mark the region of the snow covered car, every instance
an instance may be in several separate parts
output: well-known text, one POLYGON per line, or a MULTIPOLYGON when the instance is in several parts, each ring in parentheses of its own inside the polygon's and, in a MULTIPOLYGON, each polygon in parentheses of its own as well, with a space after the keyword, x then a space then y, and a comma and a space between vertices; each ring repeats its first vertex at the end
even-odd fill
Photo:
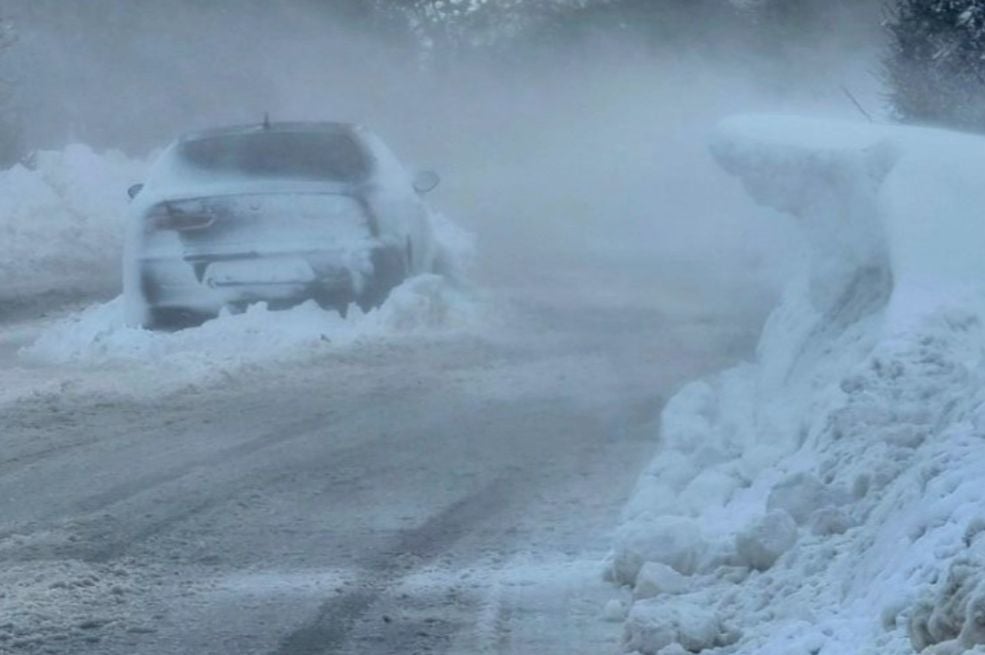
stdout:
POLYGON ((411 275, 430 271, 435 255, 429 212, 419 197, 437 184, 437 176, 429 171, 412 178, 379 138, 360 126, 338 123, 265 123, 260 125, 223 128, 185 135, 165 150, 153 166, 145 184, 130 187, 131 203, 124 257, 124 293, 128 324, 150 327, 180 327, 199 323, 218 314, 224 307, 236 311, 261 300, 273 308, 285 308, 310 299, 344 313, 352 302, 367 310, 383 302, 392 288, 411 275))

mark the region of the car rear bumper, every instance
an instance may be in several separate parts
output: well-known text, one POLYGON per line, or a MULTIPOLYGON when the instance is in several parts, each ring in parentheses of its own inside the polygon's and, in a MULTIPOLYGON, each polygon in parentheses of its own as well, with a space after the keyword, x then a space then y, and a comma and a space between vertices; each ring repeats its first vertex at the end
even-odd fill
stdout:
POLYGON ((290 305, 313 298, 325 306, 343 306, 358 300, 373 270, 371 253, 361 257, 349 256, 347 262, 320 252, 294 252, 260 255, 254 253, 205 255, 190 257, 146 257, 138 259, 137 265, 141 295, 148 308, 181 309, 207 314, 216 314, 224 307, 266 302, 272 305, 290 305))

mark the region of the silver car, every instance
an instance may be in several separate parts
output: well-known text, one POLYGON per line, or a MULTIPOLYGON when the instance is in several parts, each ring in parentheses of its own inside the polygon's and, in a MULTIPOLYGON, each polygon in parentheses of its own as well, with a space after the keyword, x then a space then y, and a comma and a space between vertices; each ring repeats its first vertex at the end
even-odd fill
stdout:
POLYGON ((124 258, 124 294, 129 324, 172 329, 200 323, 228 307, 234 312, 260 300, 280 309, 311 299, 344 313, 352 302, 366 310, 380 304, 392 289, 410 275, 430 271, 435 255, 429 212, 419 197, 438 184, 435 173, 425 172, 412 178, 380 139, 362 127, 339 123, 265 123, 259 125, 222 128, 186 135, 166 149, 153 166, 145 184, 130 187, 131 204, 124 258))

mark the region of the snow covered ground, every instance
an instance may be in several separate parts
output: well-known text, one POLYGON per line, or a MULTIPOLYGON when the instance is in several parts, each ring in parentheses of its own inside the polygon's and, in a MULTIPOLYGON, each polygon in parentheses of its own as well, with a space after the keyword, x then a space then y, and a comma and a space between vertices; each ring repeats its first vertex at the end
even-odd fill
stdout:
POLYGON ((319 336, 345 334, 332 319, 303 308, 277 316, 262 312, 219 319, 222 336, 203 328, 167 335, 132 334, 110 323, 103 343, 79 327, 112 307, 1 329, 20 345, 6 352, 16 365, 2 368, 4 394, 10 385, 29 391, 0 402, 0 584, 0 651, 162 655, 175 652, 246 653, 566 652, 588 655, 616 648, 620 626, 603 614, 612 590, 597 575, 614 518, 632 486, 623 473, 652 453, 652 443, 638 425, 650 419, 659 398, 687 379, 721 366, 749 346, 750 326, 732 316, 711 316, 699 297, 686 313, 679 298, 650 286, 649 304, 630 307, 615 300, 635 287, 586 293, 587 277, 581 285, 512 288, 500 324, 484 317, 478 330, 457 327, 385 328, 366 315, 364 336, 331 345, 319 336), (197 376, 195 337, 202 357, 216 357, 215 375, 197 376), (42 348, 59 329, 69 350, 42 348), (224 345, 222 334, 243 349, 260 349, 247 357, 224 345), (132 340, 151 340, 146 350, 127 345, 132 340))
POLYGON ((220 382, 247 370, 277 371, 318 360, 328 354, 355 350, 374 343, 396 347, 488 334, 500 321, 490 314, 493 305, 474 290, 437 275, 423 275, 410 279, 396 289, 381 307, 365 313, 354 307, 345 320, 336 311, 324 310, 312 302, 284 311, 270 311, 261 303, 238 315, 223 315, 199 327, 175 332, 156 332, 129 326, 125 323, 121 297, 75 310, 56 311, 49 317, 0 325, 0 408, 19 399, 58 394, 107 394, 114 397, 152 398, 192 386, 220 382))
POLYGON ((688 385, 668 403, 660 419, 660 447, 628 504, 607 570, 612 579, 635 590, 624 633, 625 650, 665 655, 699 651, 760 654, 927 653, 946 655, 985 650, 985 328, 985 184, 985 139, 937 130, 829 122, 778 116, 746 116, 724 121, 711 146, 721 166, 740 178, 756 201, 795 216, 811 252, 763 330, 755 360, 688 385))

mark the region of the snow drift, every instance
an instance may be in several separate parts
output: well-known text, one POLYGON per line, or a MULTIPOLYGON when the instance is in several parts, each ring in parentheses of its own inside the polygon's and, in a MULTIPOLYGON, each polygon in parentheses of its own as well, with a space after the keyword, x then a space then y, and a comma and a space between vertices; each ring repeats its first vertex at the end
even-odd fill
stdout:
POLYGON ((640 479, 625 513, 607 573, 617 582, 637 589, 625 628, 625 649, 666 655, 707 650, 756 654, 935 653, 985 652, 985 386, 985 183, 985 139, 937 130, 838 123, 787 117, 760 116, 731 118, 718 128, 711 149, 722 167, 739 177, 756 201, 795 216, 811 252, 763 330, 755 361, 689 385, 669 402, 660 420, 660 451, 640 479))
POLYGON ((19 351, 22 361, 31 364, 134 368, 143 367, 155 371, 154 378, 170 377, 172 382, 180 384, 226 375, 244 367, 307 361, 329 351, 382 339, 392 340, 413 336, 438 336, 459 333, 478 322, 479 307, 469 292, 441 276, 429 274, 411 278, 395 289, 381 307, 365 313, 353 306, 345 319, 333 310, 322 309, 313 301, 282 311, 270 311, 263 302, 253 305, 241 314, 225 314, 198 327, 171 333, 152 331, 126 325, 122 298, 96 305, 46 326, 35 341, 19 351))
POLYGON ((119 284, 119 263, 122 250, 123 226, 128 201, 126 191, 129 185, 142 179, 145 164, 117 152, 97 153, 86 146, 76 144, 59 151, 39 151, 26 161, 0 173, 0 300, 54 291, 65 292, 93 292, 116 289, 119 284))

